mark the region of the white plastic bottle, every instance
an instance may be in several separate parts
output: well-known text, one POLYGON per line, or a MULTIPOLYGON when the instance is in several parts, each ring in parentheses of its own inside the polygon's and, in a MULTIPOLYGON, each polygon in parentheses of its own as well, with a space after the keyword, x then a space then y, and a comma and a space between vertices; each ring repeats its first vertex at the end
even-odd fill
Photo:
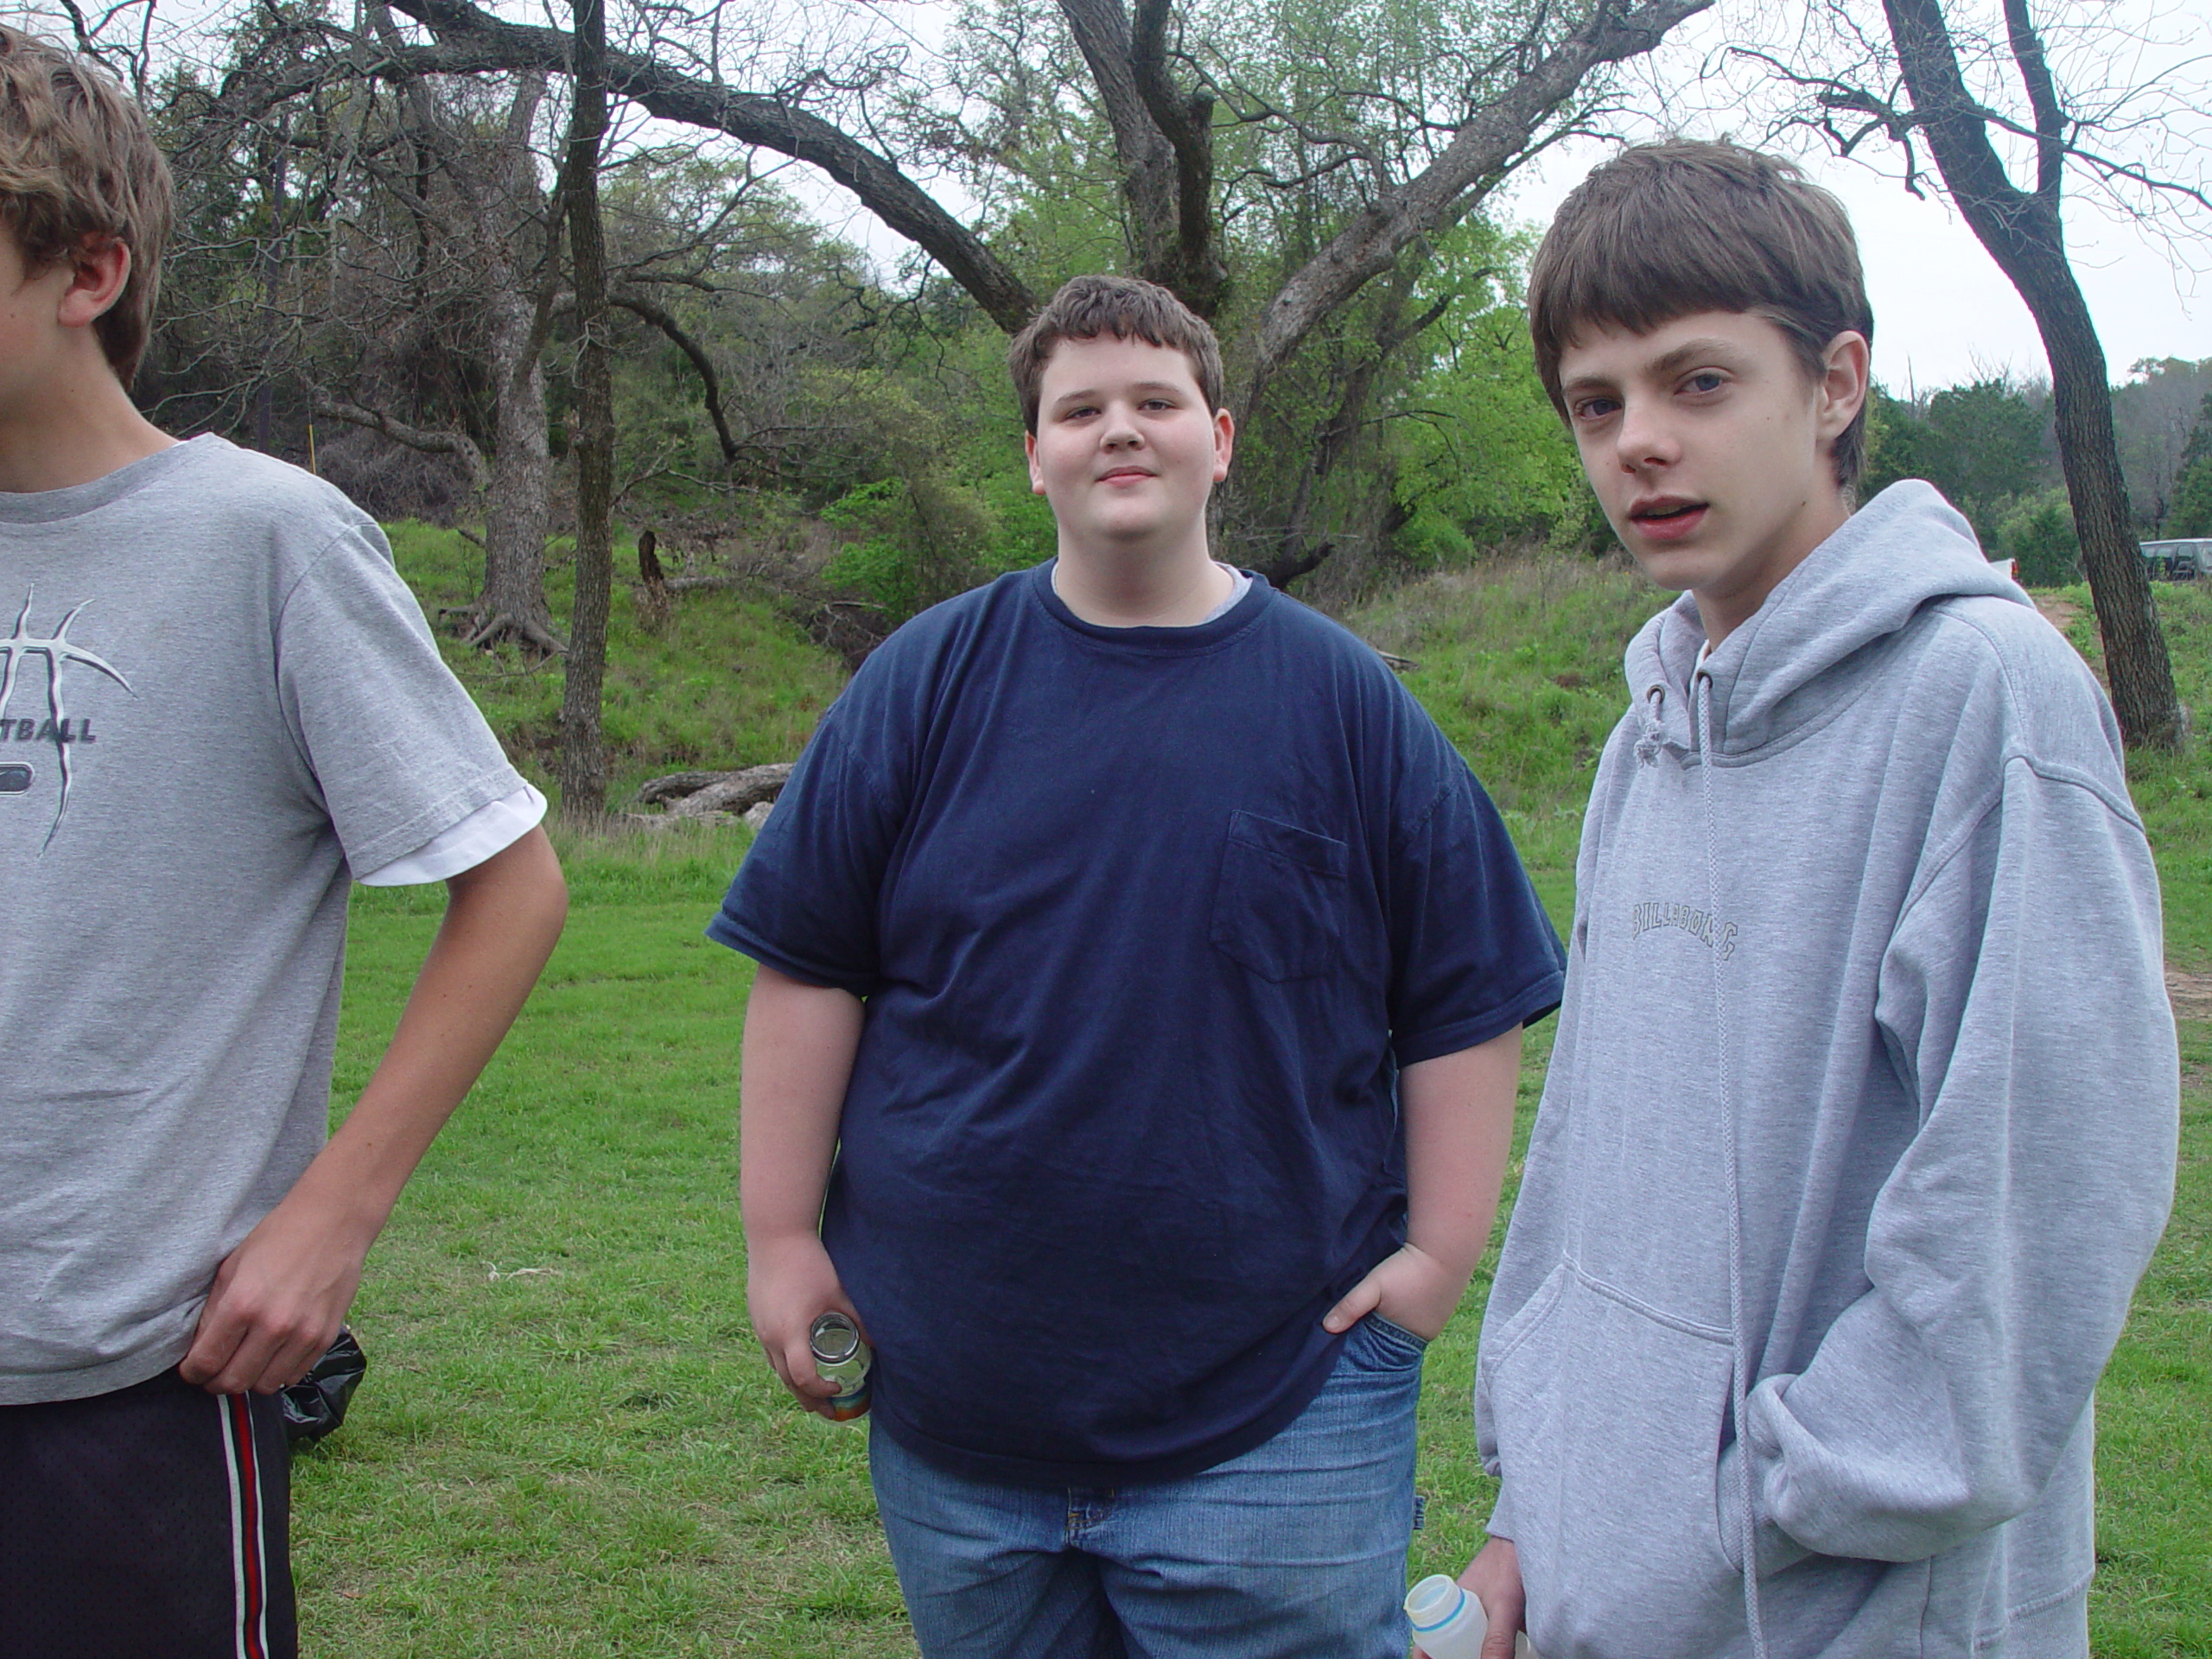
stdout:
MULTIPOLYGON (((1439 1573, 1421 1580, 1408 1592, 1404 1603, 1417 1647, 1430 1659, 1478 1659, 1487 1631, 1486 1619, 1479 1601, 1451 1578, 1439 1573)), ((1516 1659, 1536 1659, 1524 1632, 1516 1632, 1516 1659)))

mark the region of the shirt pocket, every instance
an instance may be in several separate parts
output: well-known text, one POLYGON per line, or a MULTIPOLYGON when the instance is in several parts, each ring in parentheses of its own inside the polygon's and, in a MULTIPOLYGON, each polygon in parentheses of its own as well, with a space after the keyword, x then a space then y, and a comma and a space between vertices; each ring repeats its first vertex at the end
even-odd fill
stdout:
POLYGON ((1322 974, 1337 957, 1343 940, 1351 848, 1342 841, 1243 810, 1232 812, 1211 916, 1210 938, 1216 948, 1264 979, 1282 982, 1322 974))

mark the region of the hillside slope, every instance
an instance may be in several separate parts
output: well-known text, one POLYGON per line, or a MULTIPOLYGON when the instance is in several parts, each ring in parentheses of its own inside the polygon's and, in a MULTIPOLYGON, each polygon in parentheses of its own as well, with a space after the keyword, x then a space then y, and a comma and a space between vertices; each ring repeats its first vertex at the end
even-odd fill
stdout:
MULTIPOLYGON (((1502 560, 1414 582, 1350 614, 1346 623, 1380 649, 1412 661, 1403 678, 1468 760, 1503 810, 1529 864, 1545 875, 1571 871, 1581 811, 1599 752, 1624 706, 1620 656, 1629 637, 1668 597, 1631 569, 1606 561, 1502 560)), ((680 594, 673 623, 658 636, 639 626, 628 583, 618 580, 613 598, 605 721, 612 753, 610 805, 624 808, 644 778, 684 767, 731 767, 794 758, 847 677, 840 659, 816 644, 763 594, 709 589, 680 594)), ((2158 851, 2166 887, 2170 954, 2191 970, 2212 964, 2212 749, 2200 735, 2180 757, 2133 756, 2130 778, 2158 851)), ((486 654, 441 632, 446 656, 531 780, 546 785, 557 745, 561 677, 557 663, 528 664, 510 648, 486 654)), ((430 613, 466 604, 478 588, 481 556, 454 533, 413 523, 388 526, 401 569, 430 613)), ((2212 582, 2159 585, 2157 590, 2183 703, 2212 720, 2212 582)), ((2069 635, 2094 666, 2101 660, 2086 588, 2056 593, 2075 608, 2069 635)), ((556 565, 547 585, 556 619, 569 608, 569 572, 556 565)), ((627 548, 617 550, 618 570, 633 569, 627 548)))
MULTIPOLYGON (((840 659, 811 640, 765 596, 729 590, 699 590, 679 595, 671 625, 658 636, 641 626, 624 573, 635 574, 634 548, 616 548, 603 718, 610 751, 608 804, 618 811, 629 806, 639 782, 658 773, 685 768, 731 768, 795 757, 847 677, 840 659)), ((530 664, 514 647, 475 651, 440 626, 442 654, 483 709, 516 763, 533 783, 548 789, 558 746, 562 675, 557 660, 530 664)), ((435 624, 442 608, 466 606, 480 587, 482 555, 453 531, 413 522, 386 525, 400 570, 435 624)), ((548 570, 548 601, 564 630, 574 583, 565 562, 548 570)))

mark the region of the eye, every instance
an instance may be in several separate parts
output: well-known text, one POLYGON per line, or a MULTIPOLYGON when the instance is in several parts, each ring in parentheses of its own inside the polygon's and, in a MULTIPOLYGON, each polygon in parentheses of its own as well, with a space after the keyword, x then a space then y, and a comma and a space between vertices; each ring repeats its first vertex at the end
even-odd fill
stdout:
POLYGON ((1709 369, 1697 372, 1688 377, 1684 384, 1684 390, 1694 393, 1708 393, 1719 391, 1726 385, 1726 377, 1719 371, 1709 369))
POLYGON ((1618 411, 1620 407, 1619 400, 1611 397, 1593 396, 1576 400, 1571 406, 1571 413, 1575 420, 1586 423, 1601 420, 1618 411))
POLYGON ((1090 416, 1096 412, 1095 406, 1090 405, 1077 405, 1068 407, 1063 410, 1061 419, 1067 421, 1074 421, 1090 416))

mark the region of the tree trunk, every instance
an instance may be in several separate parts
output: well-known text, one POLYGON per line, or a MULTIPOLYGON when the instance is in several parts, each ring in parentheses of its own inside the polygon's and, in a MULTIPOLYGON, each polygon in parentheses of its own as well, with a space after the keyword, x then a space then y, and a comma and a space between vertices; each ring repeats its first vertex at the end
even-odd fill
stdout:
POLYGON ((577 528, 574 593, 561 721, 562 747, 558 769, 562 814, 571 823, 591 824, 604 817, 607 776, 601 704, 611 578, 611 526, 613 437, 610 372, 605 336, 607 323, 605 251, 597 187, 600 146, 608 124, 604 0, 575 0, 574 108, 563 188, 569 218, 577 318, 582 341, 579 366, 577 433, 577 528))
POLYGON ((2168 649, 2158 620, 2147 569, 2133 530, 2114 429, 2106 358, 2070 269, 2061 261, 2054 282, 2047 273, 2013 275, 2041 333, 2051 370, 2056 439, 2104 651, 2112 698, 2124 739, 2130 747, 2176 747, 2181 736, 2180 713, 2168 649))
POLYGON ((495 390, 495 445, 485 499, 485 569, 475 643, 488 643, 504 633, 519 634, 529 645, 550 655, 562 650, 544 596, 544 555, 551 471, 547 435, 547 406, 541 346, 535 336, 535 314, 530 298, 512 283, 492 296, 489 352, 495 390))
POLYGON ((2064 249, 2061 202, 2066 118, 2023 0, 2006 0, 2009 45, 2029 89, 2037 119, 2037 183, 2032 193, 2014 187, 1989 137, 1986 113, 1965 86, 1941 0, 1884 0, 1901 72, 1948 192, 1980 240, 2016 288, 2037 324, 2052 372, 2056 437, 2101 632, 2115 715, 2128 746, 2173 748, 2181 738, 2180 712, 2167 648, 2155 615, 2147 572, 2130 527, 2104 353, 2064 249))
POLYGON ((525 648, 545 655, 563 652, 544 594, 544 557, 551 480, 543 356, 550 328, 545 313, 558 277, 557 223, 549 219, 542 293, 534 299, 526 290, 520 232, 538 208, 543 196, 530 136, 547 86, 542 73, 522 76, 508 109, 499 164, 479 172, 475 156, 461 145, 451 146, 446 167, 472 207, 472 228, 482 263, 494 404, 495 451, 485 497, 485 575, 474 643, 486 645, 502 637, 518 637, 525 648))

